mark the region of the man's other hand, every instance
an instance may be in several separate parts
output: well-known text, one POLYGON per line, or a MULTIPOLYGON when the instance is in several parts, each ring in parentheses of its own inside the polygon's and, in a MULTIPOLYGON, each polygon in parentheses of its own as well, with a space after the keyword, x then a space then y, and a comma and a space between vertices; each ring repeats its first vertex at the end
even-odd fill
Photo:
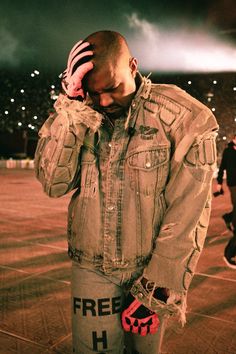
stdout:
POLYGON ((131 332, 136 334, 140 334, 141 336, 145 336, 150 333, 153 334, 157 332, 160 322, 156 313, 152 312, 130 294, 129 293, 127 300, 128 305, 126 309, 122 313, 121 317, 123 329, 128 332, 131 332))

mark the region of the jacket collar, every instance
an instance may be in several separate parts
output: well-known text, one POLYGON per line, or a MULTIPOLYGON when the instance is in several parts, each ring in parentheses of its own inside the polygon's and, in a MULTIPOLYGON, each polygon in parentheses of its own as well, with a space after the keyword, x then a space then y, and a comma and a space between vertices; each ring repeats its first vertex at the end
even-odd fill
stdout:
POLYGON ((125 124, 125 128, 126 130, 131 128, 132 129, 134 128, 137 117, 137 115, 133 114, 138 108, 141 101, 141 99, 147 100, 150 94, 151 88, 151 80, 147 77, 142 76, 139 71, 138 73, 137 71, 137 80, 141 83, 132 101, 131 102, 128 112, 125 124))

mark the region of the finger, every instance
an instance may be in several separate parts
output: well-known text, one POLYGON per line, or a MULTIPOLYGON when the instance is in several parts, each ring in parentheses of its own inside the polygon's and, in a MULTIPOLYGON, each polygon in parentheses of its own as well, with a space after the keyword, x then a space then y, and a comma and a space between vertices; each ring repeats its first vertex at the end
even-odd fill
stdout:
POLYGON ((85 52, 84 52, 80 54, 74 58, 73 59, 68 68, 68 72, 70 76, 71 75, 75 64, 79 63, 79 61, 83 58, 87 56, 93 56, 93 52, 91 51, 87 51, 85 52))
POLYGON ((131 330, 132 326, 128 325, 127 323, 123 323, 123 329, 127 332, 129 332, 131 330))
POLYGON ((130 319, 124 315, 124 312, 122 315, 121 321, 122 319, 122 326, 125 331, 130 331, 131 323, 130 319))
POLYGON ((81 40, 75 44, 72 48, 69 54, 67 64, 67 66, 73 56, 74 51, 78 48, 83 41, 81 40))
POLYGON ((147 327, 146 326, 144 327, 140 327, 140 332, 139 332, 141 336, 146 336, 147 334, 147 327))
MULTIPOLYGON (((79 68, 77 69, 71 78, 69 82, 69 84, 67 88, 69 90, 72 92, 73 91, 83 90, 82 87, 82 83, 81 81, 84 76, 87 72, 93 68, 93 63, 91 62, 89 62, 84 64, 79 68)), ((84 97, 84 93, 82 96, 84 97)), ((74 94, 73 95, 74 97, 74 94)))
POLYGON ((79 41, 72 49, 70 52, 69 57, 72 57, 87 47, 90 46, 90 43, 88 42, 79 41))
POLYGON ((87 51, 85 51, 81 53, 78 53, 76 56, 75 55, 71 61, 70 66, 69 64, 69 69, 75 65, 77 63, 84 57, 88 56, 92 56, 93 55, 93 51, 89 50, 87 51))
POLYGON ((136 333, 135 334, 139 333, 139 321, 136 317, 136 319, 134 319, 132 327, 132 333, 136 333))
POLYGON ((77 47, 74 51, 70 53, 68 60, 68 62, 67 66, 70 66, 71 61, 76 57, 77 57, 78 54, 83 51, 86 47, 90 46, 90 43, 86 42, 77 47))
POLYGON ((91 61, 86 63, 85 63, 80 66, 80 75, 81 79, 86 75, 88 71, 92 70, 94 66, 94 65, 91 61))

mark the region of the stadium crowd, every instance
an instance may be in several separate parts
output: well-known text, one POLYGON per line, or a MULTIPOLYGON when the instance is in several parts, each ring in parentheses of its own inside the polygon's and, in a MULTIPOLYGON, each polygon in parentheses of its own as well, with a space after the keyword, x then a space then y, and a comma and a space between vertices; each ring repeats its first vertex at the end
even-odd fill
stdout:
MULTIPOLYGON (((19 153, 31 157, 33 156, 36 143, 38 130, 53 108, 53 105, 60 91, 60 77, 54 73, 41 72, 38 68, 28 72, 19 73, 13 70, 9 71, 0 71, 1 94, 0 97, 0 157, 5 158, 11 156, 16 158, 19 153)), ((151 78, 153 82, 166 83, 171 83, 177 85, 188 92, 208 106, 214 113, 220 126, 220 129, 217 141, 219 160, 223 150, 229 140, 232 133, 236 131, 236 73, 231 73, 173 74, 156 74, 152 73, 151 78)))

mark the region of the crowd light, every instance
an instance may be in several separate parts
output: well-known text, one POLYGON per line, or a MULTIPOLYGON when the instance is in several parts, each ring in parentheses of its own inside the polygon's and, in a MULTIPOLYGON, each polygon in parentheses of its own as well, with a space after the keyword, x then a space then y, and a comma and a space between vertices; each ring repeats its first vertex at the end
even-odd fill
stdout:
MULTIPOLYGON (((39 71, 36 70, 26 73, 26 76, 20 80, 13 75, 11 84, 6 75, 6 82, 5 86, 10 92, 5 91, 0 98, 0 104, 1 108, 0 115, 3 119, 0 119, 0 130, 17 131, 21 130, 28 132, 29 136, 33 135, 36 142, 35 135, 52 110, 55 101, 58 97, 61 87, 60 80, 58 80, 56 75, 47 78, 45 74, 40 72, 40 80, 32 80, 30 74, 39 75, 39 71)), ((236 90, 236 75, 228 76, 210 73, 199 77, 195 74, 173 75, 170 82, 163 81, 163 83, 173 83, 180 87, 204 103, 215 115, 220 125, 220 130, 217 142, 220 146, 225 146, 225 141, 229 140, 233 129, 236 123, 236 102, 234 93, 236 90), (230 81, 225 81, 225 76, 230 81)), ((157 74, 153 73, 151 77, 153 82, 158 82, 160 78, 157 74)))
POLYGON ((212 92, 208 92, 207 95, 207 97, 214 97, 214 94, 212 92))

